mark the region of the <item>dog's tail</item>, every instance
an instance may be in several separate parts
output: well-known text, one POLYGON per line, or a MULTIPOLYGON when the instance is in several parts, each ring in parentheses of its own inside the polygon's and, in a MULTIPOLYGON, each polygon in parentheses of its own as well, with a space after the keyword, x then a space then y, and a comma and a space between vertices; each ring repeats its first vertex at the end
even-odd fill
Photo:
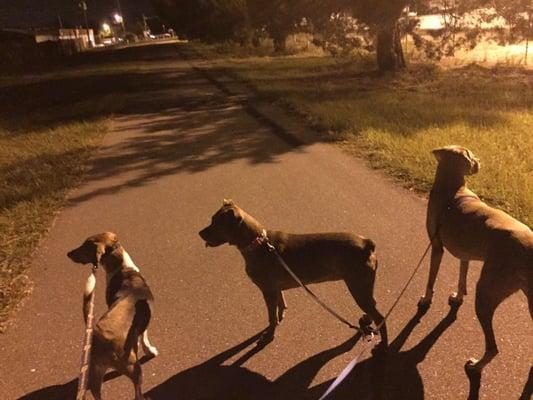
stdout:
POLYGON ((92 295, 95 289, 96 279, 94 274, 91 274, 88 278, 86 282, 83 298, 83 315, 85 323, 86 326, 87 324, 88 317, 90 305, 92 295))

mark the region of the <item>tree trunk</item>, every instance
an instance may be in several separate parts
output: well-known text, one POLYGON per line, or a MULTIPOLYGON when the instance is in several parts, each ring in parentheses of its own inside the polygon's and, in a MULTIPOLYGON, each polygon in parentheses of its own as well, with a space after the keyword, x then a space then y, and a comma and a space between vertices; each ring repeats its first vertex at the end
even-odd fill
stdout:
POLYGON ((286 43, 288 35, 289 34, 281 30, 277 30, 273 32, 272 31, 271 36, 273 40, 274 49, 276 53, 280 53, 286 51, 286 43))
POLYGON ((394 71, 402 69, 405 67, 405 62, 399 29, 397 23, 385 26, 380 29, 377 34, 377 62, 378 66, 381 71, 394 71))

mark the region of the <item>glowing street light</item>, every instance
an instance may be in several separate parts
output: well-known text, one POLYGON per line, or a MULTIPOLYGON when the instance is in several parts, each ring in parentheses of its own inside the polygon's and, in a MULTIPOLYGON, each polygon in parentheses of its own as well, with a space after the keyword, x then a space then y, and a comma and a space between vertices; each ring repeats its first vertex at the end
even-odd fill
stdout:
POLYGON ((107 23, 103 23, 102 26, 102 31, 107 35, 111 33, 111 28, 109 24, 107 23))
POLYGON ((115 22, 115 23, 120 24, 122 24, 123 20, 123 18, 120 14, 116 13, 115 13, 113 17, 115 22))

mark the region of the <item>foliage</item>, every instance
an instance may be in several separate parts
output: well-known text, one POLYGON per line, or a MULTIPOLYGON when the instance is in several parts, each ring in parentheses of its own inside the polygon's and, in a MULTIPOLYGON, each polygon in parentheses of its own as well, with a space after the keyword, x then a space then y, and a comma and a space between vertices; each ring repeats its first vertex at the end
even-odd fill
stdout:
POLYGON ((177 31, 189 37, 221 42, 235 40, 242 44, 257 43, 263 38, 270 37, 277 52, 285 51, 286 38, 294 32, 312 32, 316 35, 315 41, 336 56, 344 56, 358 49, 376 50, 378 67, 383 70, 396 70, 405 66, 401 41, 402 36, 410 34, 418 48, 424 51, 429 58, 436 59, 454 55, 457 49, 475 47, 482 37, 490 37, 501 43, 515 42, 532 38, 532 0, 303 0, 153 0, 154 5, 162 16, 166 16, 177 31), (438 13, 443 17, 443 29, 423 33, 417 29, 417 18, 409 14, 407 6, 422 12, 438 13))

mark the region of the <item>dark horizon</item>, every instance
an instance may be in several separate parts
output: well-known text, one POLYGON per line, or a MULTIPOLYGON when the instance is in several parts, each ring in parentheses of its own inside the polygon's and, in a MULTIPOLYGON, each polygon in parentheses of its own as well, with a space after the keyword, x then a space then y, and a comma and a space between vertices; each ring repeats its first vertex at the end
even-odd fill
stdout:
MULTIPOLYGON (((0 28, 16 28, 49 27, 58 25, 58 14, 65 26, 84 26, 83 14, 78 4, 80 0, 0 0, 0 28)), ((110 18, 113 13, 117 11, 117 0, 86 0, 88 9, 87 14, 90 26, 97 26, 103 21, 110 18)), ((150 0, 120 0, 122 10, 127 25, 134 23, 142 18, 142 14, 153 16, 153 11, 150 0)))

